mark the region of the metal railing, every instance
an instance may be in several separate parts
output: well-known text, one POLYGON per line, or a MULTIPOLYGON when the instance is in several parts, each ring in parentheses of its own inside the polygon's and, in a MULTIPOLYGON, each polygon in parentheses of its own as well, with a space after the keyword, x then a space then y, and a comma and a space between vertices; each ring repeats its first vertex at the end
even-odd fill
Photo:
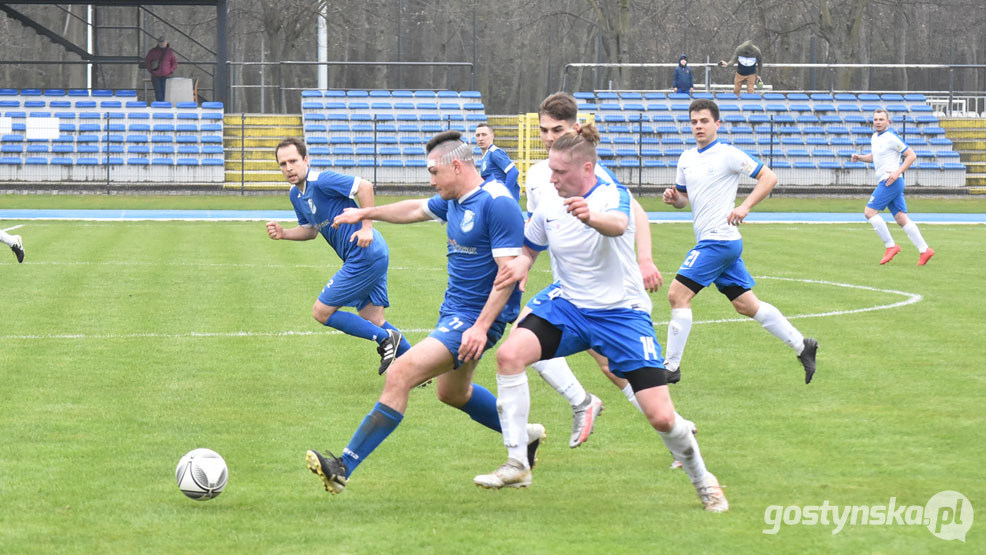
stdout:
MULTIPOLYGON (((906 92, 924 94, 940 103, 941 112, 947 115, 965 115, 986 113, 986 93, 982 90, 960 90, 955 87, 956 71, 986 70, 986 64, 880 64, 764 63, 764 69, 807 69, 812 73, 808 81, 813 84, 817 81, 815 71, 823 70, 827 78, 827 86, 788 90, 772 89, 771 92, 788 92, 811 93, 816 92, 837 93, 842 92, 901 93, 905 90, 880 90, 866 89, 840 90, 836 88, 838 70, 918 70, 923 71, 948 70, 948 88, 940 90, 923 90, 907 89, 906 92)), ((569 90, 569 75, 571 70, 628 69, 674 69, 678 63, 567 63, 564 70, 562 90, 569 90)), ((691 68, 704 68, 704 77, 701 83, 696 83, 695 89, 710 92, 714 90, 732 90, 733 83, 712 84, 712 68, 719 68, 718 64, 710 60, 705 62, 688 63, 691 68)), ((614 88, 612 82, 607 82, 604 87, 595 86, 594 90, 610 90, 614 88)), ((599 83, 599 78, 594 78, 593 83, 599 83)), ((731 68, 720 68, 726 70, 731 68)))
MULTIPOLYGON (((475 66, 470 62, 382 62, 336 61, 321 62, 317 61, 282 61, 236 62, 226 62, 230 69, 230 78, 229 111, 235 112, 243 111, 242 91, 260 89, 260 113, 266 113, 265 90, 273 90, 279 101, 281 112, 285 111, 284 107, 289 105, 287 93, 318 88, 316 73, 312 72, 309 84, 302 86, 290 86, 286 84, 284 68, 297 66, 317 68, 322 67, 369 67, 376 66, 406 68, 443 67, 447 70, 444 85, 433 85, 430 90, 467 90, 465 83, 475 83, 475 66), (260 83, 250 84, 234 84, 237 80, 236 70, 242 71, 250 67, 261 67, 260 83), (451 74, 451 70, 468 68, 469 79, 454 79, 451 74), (278 82, 266 83, 267 72, 262 69, 275 66, 278 70, 273 78, 278 82), (463 86, 454 86, 460 82, 463 86)), ((393 89, 382 85, 373 87, 344 87, 348 89, 393 89)), ((299 99, 292 96, 291 103, 299 99)))

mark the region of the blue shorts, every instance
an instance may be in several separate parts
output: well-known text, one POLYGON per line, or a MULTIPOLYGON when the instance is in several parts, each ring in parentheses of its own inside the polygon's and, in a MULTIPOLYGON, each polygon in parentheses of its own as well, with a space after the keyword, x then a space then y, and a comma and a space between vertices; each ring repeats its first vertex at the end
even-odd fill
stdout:
POLYGON ((583 309, 560 297, 555 297, 533 307, 533 314, 545 320, 562 332, 559 345, 554 356, 561 357, 584 351, 591 348, 608 359, 611 371, 617 376, 626 377, 625 373, 645 368, 664 368, 661 346, 658 342, 650 315, 646 312, 624 308, 610 309, 583 309))
POLYGON ((327 283, 318 297, 319 301, 328 306, 339 307, 355 307, 358 311, 370 304, 385 307, 389 307, 389 300, 387 290, 387 272, 389 261, 389 256, 385 255, 366 263, 355 264, 346 262, 327 283))
POLYGON ((729 286, 737 286, 748 290, 753 288, 756 283, 746 268, 741 256, 743 245, 742 239, 730 241, 703 240, 698 242, 688 254, 678 270, 678 274, 706 287, 714 282, 720 291, 729 286))
MULTIPOLYGON (((464 363, 458 357, 462 334, 475 323, 476 316, 461 313, 441 314, 435 328, 429 335, 439 341, 447 348, 454 358, 453 368, 457 368, 464 363)), ((487 341, 484 347, 483 352, 493 347, 503 335, 507 322, 495 321, 490 327, 487 333, 487 341)))
POLYGON ((880 181, 867 202, 866 206, 875 210, 881 211, 888 208, 893 216, 900 212, 908 213, 904 196, 904 192, 905 184, 902 176, 889 186, 885 185, 884 179, 880 181))
POLYGON ((529 300, 526 304, 527 307, 533 309, 560 294, 560 284, 557 282, 553 282, 535 295, 529 299, 529 300))

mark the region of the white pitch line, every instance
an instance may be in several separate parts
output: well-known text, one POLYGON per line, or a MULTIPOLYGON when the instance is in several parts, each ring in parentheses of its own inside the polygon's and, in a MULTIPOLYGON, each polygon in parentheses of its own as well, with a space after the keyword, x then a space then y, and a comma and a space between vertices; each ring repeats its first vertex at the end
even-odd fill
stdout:
MULTIPOLYGON (((54 334, 32 335, 0 335, 0 340, 43 340, 66 339, 138 339, 142 338, 161 339, 262 337, 281 337, 339 335, 343 332, 329 330, 289 331, 275 332, 238 331, 232 332, 143 333, 125 334, 54 334)), ((890 289, 884 289, 867 286, 820 280, 766 276, 755 276, 756 279, 769 279, 857 289, 903 296, 908 298, 899 302, 855 309, 816 313, 788 315, 787 319, 798 319, 837 316, 897 308, 923 301, 923 295, 890 289)), ((698 320, 692 324, 702 324, 750 322, 752 318, 730 318, 726 319, 698 320)), ((430 333, 433 328, 406 328, 402 331, 413 333, 430 333)), ((667 325, 668 321, 654 322, 654 326, 667 325)))
MULTIPOLYGON (((324 265, 311 264, 266 264, 244 263, 172 262, 166 262, 167 267, 219 267, 242 268, 264 268, 273 269, 298 268, 321 269, 335 271, 339 266, 339 262, 335 261, 324 265)), ((87 261, 26 261, 24 265, 69 266, 132 266, 137 267, 160 266, 166 264, 160 262, 124 261, 103 261, 99 262, 87 261)), ((447 271, 447 267, 411 267, 391 266, 388 271, 447 271)), ((551 269, 546 267, 532 270, 536 272, 547 272, 551 269)))
POLYGON ((18 229, 19 228, 24 227, 24 224, 20 224, 12 227, 7 228, 1 231, 7 232, 18 229))
MULTIPOLYGON (((38 340, 61 339, 139 339, 143 338, 160 339, 207 338, 269 337, 311 336, 334 335, 342 335, 340 331, 330 330, 289 331, 271 332, 240 331, 234 332, 197 332, 175 333, 145 333, 123 334, 55 334, 33 335, 12 335, 0 336, 1 340, 38 340)), ((405 329, 406 332, 431 332, 432 328, 426 329, 405 329)))
MULTIPOLYGON (((836 316, 897 308, 923 301, 923 295, 888 289, 884 289, 867 286, 820 280, 778 277, 774 276, 755 276, 755 279, 767 279, 833 286, 854 289, 858 289, 903 296, 907 299, 894 303, 848 310, 833 311, 817 313, 786 315, 788 319, 795 319, 814 318, 830 316, 836 316)), ((753 318, 733 318, 696 321, 692 324, 702 324, 744 322, 753 321, 753 318)), ((669 321, 655 322, 655 325, 667 325, 669 321)))

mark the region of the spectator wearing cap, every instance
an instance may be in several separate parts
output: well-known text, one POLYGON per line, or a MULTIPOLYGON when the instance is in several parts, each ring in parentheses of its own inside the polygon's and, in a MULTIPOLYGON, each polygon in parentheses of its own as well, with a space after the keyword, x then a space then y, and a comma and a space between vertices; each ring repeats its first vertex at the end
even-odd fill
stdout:
POLYGON ((693 74, 687 63, 687 56, 683 53, 679 59, 678 66, 674 69, 672 88, 679 93, 691 94, 694 86, 693 74))
POLYGON ((144 62, 144 67, 150 72, 152 84, 155 92, 155 99, 158 101, 165 101, 165 95, 166 82, 173 74, 177 67, 177 60, 174 52, 171 48, 165 36, 158 37, 158 44, 147 53, 144 62))

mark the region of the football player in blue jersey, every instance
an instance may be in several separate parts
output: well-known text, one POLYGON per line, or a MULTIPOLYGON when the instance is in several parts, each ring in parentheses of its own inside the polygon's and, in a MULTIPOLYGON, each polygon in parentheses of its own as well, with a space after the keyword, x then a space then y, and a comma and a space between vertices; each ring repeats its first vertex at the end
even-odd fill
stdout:
MULTIPOLYGON (((495 396, 482 386, 472 383, 472 376, 483 353, 498 341, 508 323, 517 317, 520 307, 520 290, 516 287, 494 289, 493 283, 499 268, 520 254, 523 245, 524 223, 519 206, 501 182, 484 183, 475 166, 471 148, 456 131, 448 131, 434 136, 427 146, 427 167, 437 194, 428 199, 411 199, 383 206, 350 209, 335 218, 335 225, 344 226, 375 220, 401 224, 437 220, 446 224, 448 285, 434 331, 395 361, 387 375, 383 391, 376 404, 357 429, 340 457, 310 449, 305 456, 308 468, 320 477, 326 490, 336 494, 342 492, 350 475, 400 423, 406 410, 410 391, 419 385, 437 377, 436 394, 442 402, 462 410, 479 423, 499 433, 501 429, 495 396)), ((537 448, 544 436, 544 426, 530 424, 527 429, 527 465, 534 463, 537 448)))
POLYGON ((475 136, 477 145, 481 148, 483 154, 480 163, 480 174, 485 182, 496 180, 505 185, 515 200, 519 202, 520 192, 518 182, 519 172, 505 151, 493 144, 495 137, 492 127, 484 121, 476 126, 475 136))
POLYGON ((267 221, 266 228, 271 239, 302 241, 311 240, 321 234, 344 263, 328 282, 315 302, 311 313, 318 322, 353 336, 375 341, 382 360, 377 372, 384 374, 397 356, 410 349, 410 345, 399 330, 386 321, 384 310, 389 304, 387 285, 389 250, 385 241, 369 220, 360 225, 332 226, 333 218, 348 208, 374 206, 373 184, 361 178, 328 171, 318 172, 311 170, 305 142, 296 138, 287 138, 276 147, 275 155, 283 175, 292 185, 289 196, 297 216, 298 227, 285 229, 276 221, 267 221), (342 307, 355 307, 359 315, 338 309, 342 307))

